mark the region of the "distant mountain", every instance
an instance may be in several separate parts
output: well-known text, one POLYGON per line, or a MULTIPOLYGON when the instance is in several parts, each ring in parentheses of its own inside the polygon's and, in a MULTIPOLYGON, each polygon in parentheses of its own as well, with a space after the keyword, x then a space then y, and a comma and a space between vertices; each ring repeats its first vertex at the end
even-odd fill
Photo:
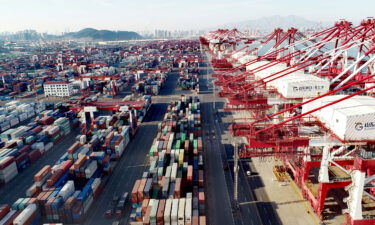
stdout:
POLYGON ((102 30, 98 30, 91 28, 87 28, 81 30, 77 32, 72 32, 61 35, 51 35, 43 33, 43 34, 38 32, 34 30, 27 30, 21 31, 14 33, 0 33, 0 40, 9 41, 35 41, 45 40, 68 39, 82 39, 94 41, 108 41, 123 40, 127 40, 142 39, 143 37, 136 32, 126 31, 118 31, 102 30))
POLYGON ((142 36, 135 32, 127 31, 118 31, 102 30, 98 30, 91 28, 87 28, 77 32, 73 32, 67 33, 63 36, 66 38, 83 39, 89 39, 97 41, 108 41, 123 40, 127 40, 142 39, 142 36))
POLYGON ((288 16, 284 16, 274 15, 276 16, 264 17, 257 19, 244 21, 233 23, 225 24, 216 28, 226 28, 230 29, 232 28, 236 28, 240 30, 257 30, 262 31, 269 32, 273 30, 278 27, 285 29, 292 27, 298 28, 299 30, 325 27, 333 24, 328 23, 324 23, 315 21, 311 21, 301 17, 293 15, 288 16))

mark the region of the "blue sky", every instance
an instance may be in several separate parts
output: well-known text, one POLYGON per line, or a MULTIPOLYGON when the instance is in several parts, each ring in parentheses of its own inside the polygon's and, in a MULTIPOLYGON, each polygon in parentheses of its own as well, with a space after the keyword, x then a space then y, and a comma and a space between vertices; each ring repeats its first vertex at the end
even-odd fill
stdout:
POLYGON ((334 21, 343 18, 353 21, 358 21, 368 16, 375 16, 375 0, 312 0, 308 1, 304 0, 187 0, 81 0, 0 0, 0 31, 16 31, 26 29, 33 29, 43 32, 50 32, 75 31, 87 27, 91 27, 99 29, 128 30, 177 29, 198 29, 217 25, 275 15, 295 15, 316 21, 334 21))

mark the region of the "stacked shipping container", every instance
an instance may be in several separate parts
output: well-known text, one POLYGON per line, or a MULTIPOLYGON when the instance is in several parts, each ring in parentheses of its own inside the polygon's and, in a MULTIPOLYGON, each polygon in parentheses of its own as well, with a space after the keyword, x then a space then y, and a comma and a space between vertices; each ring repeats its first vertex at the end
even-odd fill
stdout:
POLYGON ((181 101, 173 102, 168 108, 163 121, 159 126, 158 133, 149 153, 150 165, 148 171, 144 173, 143 177, 135 182, 131 195, 133 210, 131 217, 131 224, 201 224, 205 224, 205 201, 203 163, 203 152, 201 134, 201 129, 200 106, 199 99, 190 97, 188 98, 183 97, 181 101))
MULTIPOLYGON (((101 192, 118 159, 119 159, 130 140, 130 127, 123 124, 129 124, 129 116, 123 113, 118 113, 111 116, 111 123, 102 127, 97 127, 91 136, 81 135, 77 136, 75 143, 68 148, 66 153, 58 160, 54 166, 47 165, 40 170, 34 177, 34 183, 26 192, 27 197, 18 199, 12 206, 12 210, 5 206, 0 209, 0 215, 5 214, 4 224, 10 224, 15 222, 19 215, 21 215, 20 219, 33 221, 40 214, 44 220, 53 223, 63 222, 64 223, 81 223, 83 220, 92 203, 98 196, 101 192), (32 205, 37 206, 37 215, 31 213, 21 214, 32 205)), ((55 121, 56 126, 62 130, 66 129, 64 120, 60 119, 55 121)), ((29 224, 40 224, 38 223, 26 223, 29 224)))
POLYGON ((32 122, 24 126, 23 126, 3 132, 0 136, 4 146, 0 150, 0 184, 7 183, 17 175, 19 171, 21 171, 31 164, 39 159, 44 153, 48 151, 66 135, 70 133, 72 127, 77 120, 72 112, 63 113, 56 111, 54 115, 51 110, 50 116, 47 116, 48 113, 41 113, 42 117, 36 122, 32 122))

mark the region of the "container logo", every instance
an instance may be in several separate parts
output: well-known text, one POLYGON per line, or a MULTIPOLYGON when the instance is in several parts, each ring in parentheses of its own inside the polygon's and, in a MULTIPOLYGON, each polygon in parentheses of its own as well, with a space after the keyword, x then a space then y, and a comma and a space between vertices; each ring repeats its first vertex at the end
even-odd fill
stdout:
POLYGON ((358 122, 356 123, 355 124, 355 129, 358 131, 367 130, 371 130, 375 129, 375 122, 367 122, 363 124, 364 123, 358 122))
POLYGON ((355 129, 358 131, 360 131, 364 129, 364 127, 362 123, 361 122, 357 122, 356 124, 355 122, 355 129))

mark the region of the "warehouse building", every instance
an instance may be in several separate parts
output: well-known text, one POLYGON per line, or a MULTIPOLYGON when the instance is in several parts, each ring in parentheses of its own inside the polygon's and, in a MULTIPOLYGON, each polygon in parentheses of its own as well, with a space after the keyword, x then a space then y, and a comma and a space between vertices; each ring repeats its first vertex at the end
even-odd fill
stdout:
POLYGON ((49 81, 44 84, 44 92, 46 97, 51 96, 59 96, 57 97, 71 96, 73 93, 73 87, 71 83, 64 81, 49 81))

